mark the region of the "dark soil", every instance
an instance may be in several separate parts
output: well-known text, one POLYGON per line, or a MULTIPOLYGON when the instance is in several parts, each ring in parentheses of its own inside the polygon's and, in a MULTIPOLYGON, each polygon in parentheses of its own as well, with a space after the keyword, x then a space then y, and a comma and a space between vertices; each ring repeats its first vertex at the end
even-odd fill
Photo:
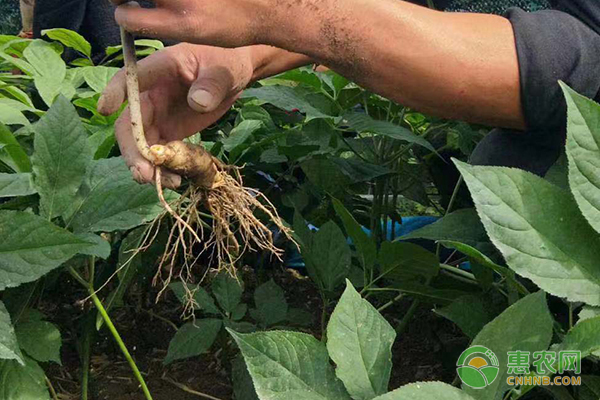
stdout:
MULTIPOLYGON (((130 305, 111 312, 111 317, 142 372, 155 400, 182 400, 202 398, 197 393, 204 393, 222 400, 233 398, 229 364, 234 355, 234 347, 223 334, 220 342, 214 345, 212 353, 171 364, 165 367, 162 363, 170 340, 175 332, 169 321, 178 326, 182 324, 179 303, 170 294, 157 303, 153 301, 155 294, 151 293, 144 295, 134 288, 126 303, 130 305)), ((451 384, 455 378, 455 363, 458 356, 467 346, 470 341, 453 324, 431 312, 432 305, 423 304, 405 331, 398 336, 393 350, 394 362, 390 388, 394 389, 410 382, 440 380, 451 384)), ((92 349, 89 398, 96 400, 144 400, 143 395, 127 363, 107 330, 102 328, 93 342, 92 349)), ((321 317, 322 301, 310 280, 291 270, 267 271, 259 274, 246 270, 243 277, 246 287, 245 301, 252 304, 251 295, 260 275, 262 281, 271 277, 285 289, 291 307, 301 308, 313 314, 313 326, 302 330, 320 337, 321 331, 321 317)), ((52 383, 61 400, 80 398, 81 365, 74 334, 63 331, 62 366, 48 365, 46 369, 52 383)), ((62 327, 73 326, 72 332, 77 332, 77 321, 83 315, 76 298, 64 299, 66 305, 56 306, 55 296, 50 296, 53 300, 53 305, 43 305, 44 311, 62 327)), ((393 325, 398 323, 411 303, 403 302, 386 309, 385 316, 393 325)), ((83 292, 63 289, 63 293, 78 293, 80 299, 85 297, 83 292)))

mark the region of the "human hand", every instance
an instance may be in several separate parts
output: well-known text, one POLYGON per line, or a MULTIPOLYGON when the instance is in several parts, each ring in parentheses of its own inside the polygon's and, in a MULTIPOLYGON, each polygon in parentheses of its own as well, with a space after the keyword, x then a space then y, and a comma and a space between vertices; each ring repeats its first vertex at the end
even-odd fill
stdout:
MULTIPOLYGON (((140 99, 145 133, 149 144, 162 144, 175 140, 181 140, 211 125, 229 110, 241 91, 247 86, 252 78, 253 69, 250 50, 246 48, 226 49, 186 44, 180 44, 157 52, 138 63, 138 75, 140 86, 140 99)), ((115 124, 115 134, 122 154, 136 181, 146 183, 154 181, 155 167, 139 153, 132 134, 129 110, 126 109, 115 124)), ((108 84, 98 104, 99 113, 109 115, 117 111, 126 98, 125 70, 120 70, 108 84)), ((181 177, 165 171, 163 175, 163 186, 174 188, 180 184, 181 177)))
POLYGON ((261 33, 265 33, 270 30, 265 17, 272 14, 274 5, 270 2, 263 0, 152 0, 156 7, 152 9, 142 8, 136 3, 125 0, 110 0, 118 6, 115 16, 118 23, 129 32, 146 36, 192 43, 224 47, 239 47, 256 44, 264 43, 261 33))

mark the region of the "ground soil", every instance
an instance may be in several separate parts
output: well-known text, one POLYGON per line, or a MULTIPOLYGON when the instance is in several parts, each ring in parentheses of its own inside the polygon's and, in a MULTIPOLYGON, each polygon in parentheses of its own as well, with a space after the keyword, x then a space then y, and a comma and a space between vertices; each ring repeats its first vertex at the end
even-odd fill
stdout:
MULTIPOLYGON (((229 362, 235 354, 224 354, 223 348, 234 347, 230 346, 214 345, 211 353, 174 363, 166 367, 162 365, 169 342, 175 332, 173 325, 181 325, 180 308, 176 299, 168 296, 157 303, 150 301, 154 293, 143 295, 134 290, 126 302, 127 306, 111 313, 117 327, 144 375, 155 400, 189 400, 203 398, 197 393, 203 393, 222 400, 233 399, 229 362)), ((455 325, 431 312, 431 305, 422 304, 404 332, 399 335, 393 348, 394 364, 390 385, 391 389, 416 381, 432 381, 436 380, 452 383, 455 378, 455 363, 458 356, 468 345, 469 341, 455 325)), ((91 363, 90 400, 143 400, 144 398, 128 365, 106 329, 102 329, 93 342, 91 363)), ((258 276, 262 279, 273 277, 278 284, 285 288, 288 301, 292 307, 299 307, 313 314, 313 325, 303 330, 319 337, 321 332, 321 317, 322 301, 310 280, 293 271, 280 270, 257 273, 246 271, 244 279, 246 283, 246 296, 250 296, 258 282, 258 276)), ((79 399, 81 368, 76 345, 75 335, 63 332, 62 365, 45 365, 48 376, 61 400, 79 399)), ((77 318, 76 312, 81 314, 81 302, 71 297, 64 306, 57 306, 54 298, 52 305, 43 305, 44 311, 62 326, 77 318)), ((399 303, 387 309, 384 316, 393 324, 397 324, 411 304, 407 301, 399 303)), ((74 293, 70 289, 62 293, 74 293)))

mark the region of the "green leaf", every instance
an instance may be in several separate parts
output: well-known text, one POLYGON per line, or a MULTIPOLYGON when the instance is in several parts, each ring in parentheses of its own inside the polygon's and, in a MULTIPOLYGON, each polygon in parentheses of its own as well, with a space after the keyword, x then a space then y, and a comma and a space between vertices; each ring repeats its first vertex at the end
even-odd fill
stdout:
MULTIPOLYGON (((163 211, 154 187, 150 185, 140 185, 134 181, 128 168, 121 157, 93 161, 89 173, 66 214, 69 224, 75 232, 111 232, 117 230, 126 230, 140 225, 153 219, 163 211)), ((166 192, 167 201, 173 200, 173 192, 166 192)))
POLYGON ((5 104, 0 104, 0 123, 7 125, 24 125, 22 126, 30 125, 29 121, 20 110, 5 104))
POLYGON ((565 336, 562 342, 558 345, 558 350, 581 351, 582 358, 589 356, 591 354, 600 350, 600 335, 597 333, 600 332, 600 315, 579 321, 565 336))
POLYGON ((332 198, 332 203, 337 214, 343 222, 346 231, 352 240, 355 247, 356 247, 361 264, 365 270, 369 270, 373 267, 377 257, 377 249, 374 240, 370 237, 366 233, 352 215, 343 205, 340 201, 335 198, 332 198))
POLYGON ((87 242, 95 244, 81 251, 80 254, 88 255, 97 257, 102 259, 106 259, 110 256, 111 252, 111 244, 101 236, 91 233, 83 233, 75 235, 78 237, 87 242))
POLYGON ((336 377, 332 367, 329 362, 329 357, 325 345, 313 337, 303 333, 280 331, 274 331, 246 334, 241 334, 228 330, 239 346, 253 381, 257 393, 260 399, 279 400, 295 399, 310 400, 350 400, 342 384, 336 377))
POLYGON ((29 313, 26 317, 19 321, 15 328, 19 344, 23 350, 31 357, 39 362, 46 362, 53 361, 61 366, 60 351, 62 341, 60 332, 54 324, 42 320, 42 315, 38 313, 29 313))
POLYGON ((34 214, 16 211, 0 211, 0 257, 0 290, 36 280, 91 245, 69 232, 34 214))
POLYGON ((8 128, 0 122, 0 146, 1 150, 6 152, 13 162, 14 164, 15 171, 20 173, 31 172, 32 168, 30 160, 22 147, 8 128))
POLYGON ((229 135, 226 139, 222 140, 223 146, 226 151, 230 151, 234 149, 240 145, 246 142, 252 135, 255 132, 263 127, 263 122, 256 120, 244 120, 231 131, 229 135))
POLYGON ((501 276, 518 291, 524 294, 529 292, 524 287, 515 277, 514 271, 495 263, 488 257, 476 249, 466 244, 450 241, 440 241, 441 244, 448 248, 457 250, 468 257, 471 262, 495 272, 501 276))
POLYGON ((15 86, 4 86, 0 88, 0 90, 5 92, 11 97, 17 100, 26 106, 28 110, 32 111, 36 109, 32 102, 27 93, 15 86))
POLYGON ((385 241, 381 246, 379 254, 379 261, 381 272, 388 279, 404 282, 412 280, 429 280, 437 275, 440 269, 438 257, 420 246, 411 243, 399 242, 389 242, 385 241))
POLYGON ((2 359, 15 360, 22 365, 25 365, 22 354, 20 350, 15 331, 11 322, 11 319, 9 314, 3 303, 0 300, 0 360, 2 359))
POLYGON ((288 306, 283 289, 279 286, 272 280, 272 279, 256 288, 254 295, 254 299, 256 307, 256 318, 266 326, 274 325, 287 319, 288 306))
POLYGON ((568 160, 570 188, 584 216, 596 231, 600 233, 600 178, 598 174, 600 167, 600 105, 589 99, 578 94, 561 81, 561 86, 565 95, 568 108, 567 134, 567 142, 566 151, 568 160))
POLYGON ((213 294, 216 298, 219 304, 228 314, 232 313, 240 302, 243 291, 243 286, 241 281, 231 275, 226 271, 222 271, 214 278, 211 285, 213 294))
POLYGON ((6 197, 23 196, 31 195, 37 193, 33 186, 32 175, 29 173, 24 173, 8 174, 0 173, 0 198, 6 197))
POLYGON ((351 253, 350 248, 340 228, 334 222, 330 221, 321 227, 319 231, 312 236, 312 243, 303 253, 309 273, 313 279, 323 290, 331 292, 335 290, 344 280, 348 275, 350 271, 351 261, 351 253))
POLYGON ((232 379, 234 395, 236 400, 259 400, 250 375, 247 368, 243 357, 240 355, 234 359, 232 363, 232 379))
POLYGON ((271 104, 287 111, 298 110, 306 115, 306 122, 316 118, 334 118, 333 116, 323 113, 306 100, 306 97, 301 94, 291 87, 283 86, 266 86, 258 88, 248 89, 243 92, 241 98, 256 98, 262 102, 271 104))
POLYGON ((76 194, 83 181, 88 167, 92 159, 91 150, 87 140, 87 136, 75 109, 68 100, 61 96, 56 101, 56 102, 35 126, 33 166, 34 178, 34 184, 40 195, 40 203, 41 215, 51 219, 64 213, 71 205, 75 199, 76 194))
POLYGON ((455 160, 470 190, 480 216, 488 234, 492 241, 504 256, 508 265, 517 273, 533 281, 544 290, 557 296, 565 297, 572 301, 582 301, 592 305, 600 305, 600 271, 597 262, 600 257, 600 238, 581 214, 575 202, 569 193, 554 186, 536 175, 520 170, 498 167, 474 167, 455 160))
POLYGON ((42 40, 34 40, 25 50, 23 54, 26 60, 30 63, 33 68, 33 76, 35 85, 41 97, 48 106, 52 105, 55 99, 60 92, 67 73, 66 65, 59 54, 54 49, 52 45, 42 40))
POLYGON ((496 379, 488 386, 483 389, 473 389, 463 384, 463 389, 475 399, 488 400, 500 400, 509 387, 506 381, 508 369, 508 352, 517 351, 532 352, 546 350, 551 342, 553 327, 553 320, 546 303, 546 296, 544 292, 540 291, 522 299, 508 308, 496 318, 485 326, 473 341, 472 345, 478 345, 486 347, 495 353, 499 360, 500 372, 496 379))
POLYGON ((369 302, 361 298, 360 294, 352 287, 351 283, 347 280, 347 287, 331 316, 327 329, 327 348, 330 356, 337 366, 336 375, 343 382, 351 397, 356 400, 368 400, 387 392, 392 366, 392 354, 391 349, 397 334, 392 327, 369 302))
POLYGON ((91 57, 91 45, 86 39, 76 32, 67 29, 61 28, 55 28, 53 29, 42 30, 41 34, 49 37, 50 39, 59 41, 64 45, 68 47, 72 48, 77 51, 88 57, 91 57))
POLYGON ((350 112, 344 115, 341 123, 360 133, 365 133, 365 132, 377 134, 389 137, 394 139, 416 144, 434 152, 436 151, 431 144, 425 139, 413 133, 408 129, 398 125, 385 121, 375 120, 365 113, 354 112, 350 112))
POLYGON ((177 332, 169 344, 168 353, 163 362, 165 365, 174 361, 199 355, 207 352, 215 340, 222 326, 222 321, 219 319, 201 319, 183 325, 177 332))
POLYGON ((185 305, 189 300, 189 295, 192 294, 192 298, 194 302, 193 306, 195 310, 201 310, 208 314, 221 315, 221 313, 215 304, 214 300, 206 290, 198 285, 195 285, 186 289, 184 282, 176 282, 169 285, 169 286, 181 303, 185 305))
POLYGON ((439 382, 419 382, 406 385, 398 389, 376 398, 373 400, 431 400, 435 399, 446 400, 473 400, 473 398, 463 391, 445 383, 439 382))
POLYGON ((466 295, 458 298, 450 304, 444 307, 435 309, 436 313, 448 319, 453 322, 470 338, 474 338, 486 324, 490 322, 493 316, 490 312, 488 305, 481 296, 473 295, 466 295))
POLYGON ((375 164, 365 162, 358 159, 345 159, 338 157, 334 157, 330 160, 338 166, 340 171, 349 178, 352 183, 357 183, 370 181, 374 179, 391 173, 392 171, 386 167, 375 164))
POLYGON ((468 209, 462 209, 451 213, 431 224, 411 232, 401 237, 401 240, 412 239, 426 239, 436 241, 453 241, 463 243, 481 250, 488 249, 492 246, 487 235, 484 227, 475 209, 472 208, 468 209))
POLYGON ((119 71, 119 68, 99 66, 92 67, 85 67, 83 70, 83 76, 87 85, 97 93, 102 93, 105 88, 114 75, 119 71))
POLYGON ((50 400, 50 398, 45 381, 45 374, 41 367, 33 360, 26 358, 24 367, 13 360, 8 360, 0 361, 0 400, 50 400))

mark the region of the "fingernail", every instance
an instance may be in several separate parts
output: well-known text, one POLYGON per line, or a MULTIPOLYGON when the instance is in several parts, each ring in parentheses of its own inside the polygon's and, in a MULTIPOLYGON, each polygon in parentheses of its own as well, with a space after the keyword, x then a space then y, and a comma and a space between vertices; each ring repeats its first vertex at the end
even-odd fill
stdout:
POLYGON ((213 97, 211 93, 207 91, 203 90, 197 90, 192 94, 191 98, 198 106, 204 109, 205 109, 209 108, 212 104, 213 100, 213 97))

